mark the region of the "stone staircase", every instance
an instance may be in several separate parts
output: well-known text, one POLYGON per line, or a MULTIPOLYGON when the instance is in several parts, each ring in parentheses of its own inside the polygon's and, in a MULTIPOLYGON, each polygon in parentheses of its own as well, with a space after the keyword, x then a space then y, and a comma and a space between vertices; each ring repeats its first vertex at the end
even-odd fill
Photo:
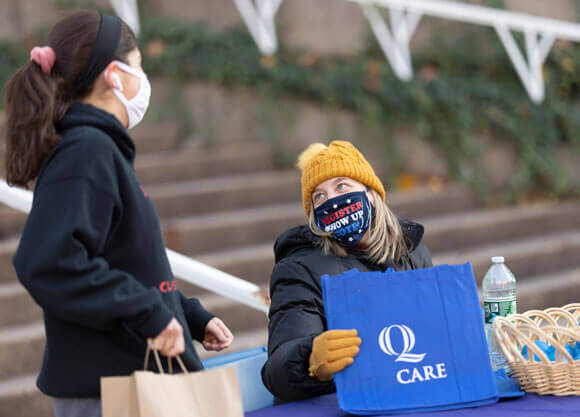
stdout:
MULTIPOLYGON (((300 185, 298 171, 276 169, 271 148, 263 143, 224 144, 210 148, 180 145, 177 126, 165 124, 160 126, 143 126, 134 133, 139 151, 135 170, 159 210, 167 247, 267 288, 273 262, 272 245, 277 235, 286 228, 305 222, 299 198, 300 185)), ((517 278, 520 310, 547 307, 580 300, 580 201, 550 202, 520 206, 486 209, 467 187, 450 186, 439 189, 420 189, 389 192, 388 201, 395 213, 422 222, 426 228, 425 242, 433 252, 434 263, 460 263, 471 260, 479 284, 490 263, 491 255, 503 255, 517 278)), ((41 363, 44 340, 41 310, 17 281, 11 262, 26 216, 4 207, 0 207, 0 417, 39 417, 52 415, 50 400, 38 392, 33 383, 41 363)), ((221 317, 235 333, 236 340, 230 351, 265 345, 267 320, 265 315, 181 281, 179 287, 186 295, 199 297, 206 308, 221 317)), ((212 356, 197 345, 202 358, 212 356)))

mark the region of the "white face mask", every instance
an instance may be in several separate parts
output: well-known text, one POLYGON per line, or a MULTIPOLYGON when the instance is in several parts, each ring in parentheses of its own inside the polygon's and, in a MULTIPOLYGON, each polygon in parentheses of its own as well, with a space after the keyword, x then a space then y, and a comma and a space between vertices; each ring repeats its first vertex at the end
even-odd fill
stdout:
MULTIPOLYGON (((115 75, 118 88, 114 88, 114 92, 126 109, 128 116, 128 129, 131 129, 141 122, 148 108, 151 94, 151 86, 146 74, 119 61, 115 61, 117 64, 119 69, 140 79, 139 89, 136 95, 130 101, 122 94, 123 88, 120 78, 115 75)), ((106 71, 104 76, 107 76, 106 71)))

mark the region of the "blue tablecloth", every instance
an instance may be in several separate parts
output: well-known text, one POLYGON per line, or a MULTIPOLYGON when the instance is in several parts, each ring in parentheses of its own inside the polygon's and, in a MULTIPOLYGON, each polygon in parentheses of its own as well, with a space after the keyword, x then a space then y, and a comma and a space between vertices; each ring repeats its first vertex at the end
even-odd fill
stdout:
MULTIPOLYGON (((535 417, 580 416, 580 397, 573 396, 567 397, 543 396, 528 394, 523 397, 512 399, 502 400, 496 404, 473 408, 415 414, 405 414, 401 416, 409 417, 505 417, 535 417)), ((268 408, 244 414, 248 417, 341 417, 349 415, 339 410, 336 394, 332 394, 312 399, 268 408)))

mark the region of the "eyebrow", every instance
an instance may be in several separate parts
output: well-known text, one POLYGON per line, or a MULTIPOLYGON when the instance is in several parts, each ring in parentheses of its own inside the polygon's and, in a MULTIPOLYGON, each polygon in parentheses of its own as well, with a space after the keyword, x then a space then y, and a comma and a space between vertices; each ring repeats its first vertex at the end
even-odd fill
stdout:
MULTIPOLYGON (((333 185, 336 184, 336 183, 348 178, 343 176, 344 177, 339 177, 335 178, 332 182, 333 185)), ((318 191, 322 191, 317 187, 312 191, 312 195, 313 194, 318 191)))

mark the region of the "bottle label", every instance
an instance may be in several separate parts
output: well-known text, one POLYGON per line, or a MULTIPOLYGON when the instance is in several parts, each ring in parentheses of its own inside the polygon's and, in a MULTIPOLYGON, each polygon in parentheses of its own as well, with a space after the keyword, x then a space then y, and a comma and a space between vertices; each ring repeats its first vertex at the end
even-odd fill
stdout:
POLYGON ((507 300, 484 302, 485 323, 492 323, 494 317, 499 316, 505 317, 510 314, 514 314, 517 313, 517 303, 515 298, 507 300))

